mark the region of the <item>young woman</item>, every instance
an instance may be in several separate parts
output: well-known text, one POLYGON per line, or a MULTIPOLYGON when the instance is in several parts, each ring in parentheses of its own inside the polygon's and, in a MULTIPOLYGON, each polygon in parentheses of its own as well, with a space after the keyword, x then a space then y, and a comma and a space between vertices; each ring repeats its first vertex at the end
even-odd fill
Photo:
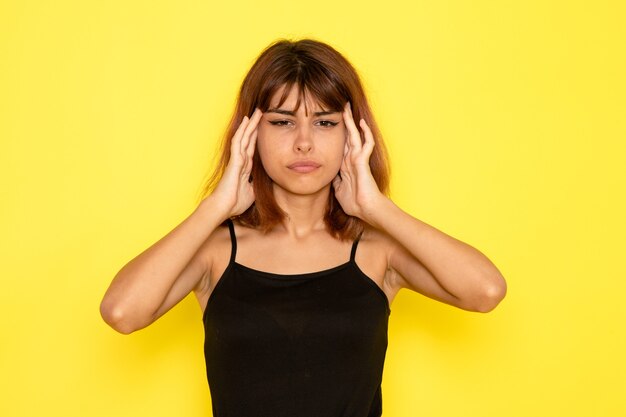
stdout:
POLYGON ((124 335, 150 325, 193 290, 204 312, 206 369, 215 416, 316 416, 380 416, 382 412, 381 381, 387 342, 387 327, 391 301, 402 287, 465 310, 488 313, 506 294, 506 282, 498 270, 480 251, 407 214, 388 198, 388 168, 385 148, 355 68, 331 46, 311 39, 297 41, 277 40, 261 53, 243 81, 232 120, 223 141, 221 160, 206 186, 200 205, 176 228, 120 269, 102 300, 101 312, 105 322, 124 335))

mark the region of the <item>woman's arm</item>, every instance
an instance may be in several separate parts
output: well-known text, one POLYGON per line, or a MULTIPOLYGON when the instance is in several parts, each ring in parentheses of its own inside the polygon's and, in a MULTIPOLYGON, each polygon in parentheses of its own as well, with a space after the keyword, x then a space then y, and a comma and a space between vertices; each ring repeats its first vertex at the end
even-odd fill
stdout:
POLYGON ((505 296, 507 290, 506 281, 494 264, 483 254, 475 248, 444 233, 404 212, 389 199, 382 196, 372 205, 365 220, 394 239, 388 254, 388 266, 396 275, 396 283, 402 288, 407 288, 425 295, 469 311, 486 312, 493 310, 505 296))
POLYGON ((210 251, 208 247, 203 247, 204 243, 210 244, 212 232, 226 219, 243 212, 252 205, 255 199, 253 186, 249 179, 252 167, 257 135, 257 126, 262 114, 257 108, 251 118, 245 116, 231 140, 229 161, 220 180, 212 194, 203 200, 190 216, 165 236, 128 263, 116 274, 101 303, 100 309, 103 319, 117 331, 127 334, 147 326, 153 322, 183 298, 193 289, 199 287, 199 283, 211 268, 206 253, 210 251))
POLYGON ((199 249, 212 233, 229 216, 209 197, 201 202, 191 215, 165 236, 128 263, 117 273, 105 294, 100 307, 101 314, 106 323, 119 332, 127 334, 148 326, 186 296, 197 285, 209 269, 204 252, 199 249))
POLYGON ((335 195, 346 213, 358 217, 393 238, 387 253, 388 267, 394 272, 392 285, 411 289, 466 310, 485 312, 492 310, 504 297, 507 289, 505 280, 493 263, 484 255, 474 248, 405 213, 388 198, 380 192, 372 175, 369 162, 375 143, 373 135, 363 118, 359 122, 363 132, 363 139, 353 119, 350 104, 346 103, 343 114, 347 134, 340 174, 333 181, 335 195))

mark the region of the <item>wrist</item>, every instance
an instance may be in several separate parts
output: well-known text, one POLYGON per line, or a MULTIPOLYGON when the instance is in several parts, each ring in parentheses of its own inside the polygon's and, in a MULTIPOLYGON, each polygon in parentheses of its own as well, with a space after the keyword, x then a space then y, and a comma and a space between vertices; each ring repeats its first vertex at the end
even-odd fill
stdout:
POLYGON ((383 224, 386 214, 394 205, 393 201, 386 196, 381 193, 377 198, 373 200, 371 204, 368 204, 365 215, 365 221, 374 227, 378 229, 383 229, 383 224))
POLYGON ((204 224, 213 223, 218 226, 229 217, 229 211, 221 204, 219 202, 213 195, 209 195, 200 202, 195 211, 197 212, 200 217, 204 218, 204 224))

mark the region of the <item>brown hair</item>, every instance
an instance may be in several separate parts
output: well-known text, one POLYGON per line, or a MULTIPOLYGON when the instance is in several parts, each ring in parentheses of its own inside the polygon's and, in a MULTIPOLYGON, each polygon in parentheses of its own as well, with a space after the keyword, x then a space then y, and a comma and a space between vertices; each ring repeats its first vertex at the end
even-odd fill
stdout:
MULTIPOLYGON (((207 197, 218 184, 230 159, 231 140, 244 116, 250 117, 257 106, 263 112, 268 110, 272 96, 285 84, 284 90, 278 106, 282 104, 295 84, 298 88, 299 94, 295 109, 300 107, 303 95, 310 94, 326 109, 342 112, 346 102, 350 101, 355 125, 363 117, 373 133, 375 144, 369 163, 372 175, 380 191, 387 196, 389 192, 389 171, 387 151, 367 100, 358 73, 346 58, 329 45, 313 39, 294 40, 280 39, 273 42, 261 52, 247 74, 241 86, 234 112, 222 139, 218 164, 204 186, 200 199, 207 197)), ((257 228, 266 234, 275 225, 281 222, 286 214, 276 203, 272 189, 272 181, 263 168, 258 152, 254 152, 251 176, 256 200, 245 212, 236 217, 245 226, 257 228)), ((334 194, 334 188, 330 187, 328 210, 323 218, 331 235, 342 240, 355 239, 363 230, 363 221, 344 212, 334 194)))

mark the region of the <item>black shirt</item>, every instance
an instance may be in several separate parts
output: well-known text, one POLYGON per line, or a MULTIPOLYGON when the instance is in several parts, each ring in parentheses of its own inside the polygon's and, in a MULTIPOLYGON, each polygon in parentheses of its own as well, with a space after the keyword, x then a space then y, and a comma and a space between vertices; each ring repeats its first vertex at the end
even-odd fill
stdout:
POLYGON ((230 261, 208 300, 203 317, 205 332, 204 354, 214 417, 379 417, 382 413, 381 380, 387 344, 387 332, 390 309, 387 297, 380 287, 360 270, 354 259, 359 238, 353 242, 350 259, 344 264, 322 271, 285 275, 255 270, 235 262, 237 247, 233 221, 228 219, 232 245, 230 261))

